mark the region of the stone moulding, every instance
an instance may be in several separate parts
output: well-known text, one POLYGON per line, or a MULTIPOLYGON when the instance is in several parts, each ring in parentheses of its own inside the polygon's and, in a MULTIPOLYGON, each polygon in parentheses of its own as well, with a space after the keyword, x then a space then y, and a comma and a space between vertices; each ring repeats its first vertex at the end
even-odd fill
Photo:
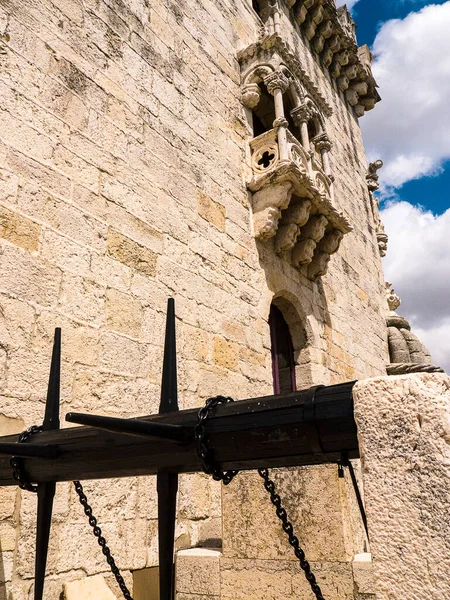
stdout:
POLYGON ((345 6, 336 9, 334 0, 284 0, 288 7, 293 11, 294 19, 309 42, 313 50, 320 58, 321 63, 324 69, 328 69, 333 79, 335 79, 338 87, 344 94, 348 104, 354 108, 356 116, 361 117, 367 111, 373 109, 376 103, 381 99, 377 90, 377 85, 371 70, 371 65, 373 57, 367 45, 358 48, 356 41, 355 25, 351 16, 345 6))
POLYGON ((333 206, 331 199, 331 179, 322 172, 314 169, 307 153, 295 137, 287 129, 288 155, 287 160, 281 160, 278 142, 278 128, 274 128, 250 141, 252 174, 248 184, 248 189, 253 192, 252 205, 255 237, 264 242, 275 236, 275 251, 280 255, 290 260, 294 266, 300 269, 305 265, 308 278, 314 280, 326 273, 330 256, 336 252, 344 235, 353 229, 346 217, 333 206))

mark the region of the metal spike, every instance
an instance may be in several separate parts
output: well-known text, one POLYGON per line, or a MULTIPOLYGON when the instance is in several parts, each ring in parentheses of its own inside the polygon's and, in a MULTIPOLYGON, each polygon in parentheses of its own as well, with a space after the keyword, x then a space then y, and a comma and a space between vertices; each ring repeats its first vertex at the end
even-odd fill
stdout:
POLYGON ((178 404, 177 387, 177 373, 176 350, 175 312, 175 305, 173 297, 168 299, 166 322, 165 340, 161 392, 161 396, 159 412, 161 414, 179 410, 178 404))
POLYGON ((4 454, 14 456, 26 458, 33 458, 37 457, 42 458, 56 458, 58 454, 57 446, 50 444, 34 444, 28 443, 24 444, 18 443, 0 443, 0 454, 4 454))
POLYGON ((59 429, 60 427, 60 379, 61 357, 61 328, 56 328, 55 331, 48 388, 45 413, 42 429, 45 431, 59 429))
MULTIPOLYGON (((160 600, 173 600, 174 592, 174 545, 176 514, 176 503, 178 487, 178 473, 160 472, 157 476, 158 508, 159 558, 160 600)), ((178 406, 177 385, 176 344, 175 319, 175 300, 169 297, 167 309, 165 341, 160 406, 159 410, 160 414, 179 410, 178 406)))
MULTIPOLYGON (((46 567, 50 534, 54 498, 57 485, 53 482, 38 484, 38 499, 35 568, 35 579, 34 600, 42 600, 45 580, 46 567)), ((44 431, 59 429, 60 425, 60 378, 61 356, 61 329, 56 327, 55 332, 46 404, 43 426, 44 431)))
POLYGON ((156 423, 135 419, 124 419, 109 417, 78 413, 68 413, 66 416, 66 421, 83 425, 91 426, 109 431, 142 437, 154 437, 179 442, 186 442, 192 440, 193 436, 193 429, 178 425, 156 423))

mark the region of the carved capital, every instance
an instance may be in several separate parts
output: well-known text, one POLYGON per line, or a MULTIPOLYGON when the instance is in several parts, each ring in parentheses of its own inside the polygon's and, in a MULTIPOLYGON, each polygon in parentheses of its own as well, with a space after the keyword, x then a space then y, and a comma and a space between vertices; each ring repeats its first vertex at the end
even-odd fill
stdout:
POLYGON ((259 85, 255 83, 251 83, 243 86, 241 94, 241 101, 247 108, 252 109, 257 106, 260 100, 261 95, 261 91, 259 85))
POLYGON ((326 133, 322 133, 314 138, 313 141, 318 151, 330 151, 332 147, 332 144, 327 134, 326 133))
POLYGON ((296 125, 299 126, 303 123, 310 121, 317 113, 317 110, 313 104, 309 102, 307 102, 295 108, 291 111, 291 115, 296 125))
POLYGON ((268 92, 272 95, 274 95, 276 89, 280 89, 284 93, 289 86, 289 81, 287 77, 280 71, 275 71, 271 73, 264 78, 264 82, 267 88, 268 92))

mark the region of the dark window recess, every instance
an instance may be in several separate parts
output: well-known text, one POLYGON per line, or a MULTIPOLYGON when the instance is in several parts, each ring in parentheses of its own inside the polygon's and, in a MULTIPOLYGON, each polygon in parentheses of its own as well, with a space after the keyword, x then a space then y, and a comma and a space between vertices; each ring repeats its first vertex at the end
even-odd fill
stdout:
POLYGON ((274 100, 267 90, 266 86, 261 81, 260 85, 261 95, 258 105, 253 110, 253 135, 255 137, 272 129, 275 116, 274 100))
POLYGON ((252 6, 255 12, 259 15, 260 13, 260 8, 259 4, 257 0, 252 0, 252 6))
POLYGON ((296 390, 294 351, 291 337, 288 326, 281 312, 276 306, 272 305, 270 310, 269 321, 271 340, 272 365, 274 388, 274 394, 282 394, 291 392, 296 390))

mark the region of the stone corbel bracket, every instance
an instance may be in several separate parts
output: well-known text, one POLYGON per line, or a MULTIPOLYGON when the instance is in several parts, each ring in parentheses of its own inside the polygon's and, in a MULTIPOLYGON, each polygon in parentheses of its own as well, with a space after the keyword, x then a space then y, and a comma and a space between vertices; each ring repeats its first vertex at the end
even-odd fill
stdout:
POLYGON ((360 117, 364 115, 365 111, 371 110, 380 99, 377 89, 377 85, 371 70, 371 65, 373 57, 367 45, 358 48, 356 41, 355 25, 351 16, 345 6, 336 9, 334 0, 284 0, 288 7, 292 11, 293 17, 315 53, 317 53, 324 69, 328 69, 338 88, 344 95, 347 102, 354 109, 356 116, 360 117))
MULTIPOLYGON (((275 161, 277 154, 275 147, 269 156, 274 155, 274 166, 253 177, 248 186, 253 193, 252 201, 254 230, 256 238, 263 242, 275 237, 274 245, 276 253, 287 260, 297 268, 305 273, 309 279, 314 280, 326 274, 331 255, 337 252, 344 235, 350 232, 352 228, 347 218, 332 205, 328 178, 322 173, 316 173, 314 179, 310 176, 306 154, 298 143, 296 146, 297 158, 280 163, 275 161)), ((261 149, 253 155, 257 157, 263 154, 261 149)), ((273 130, 265 134, 269 140, 273 130)), ((261 139, 255 138, 254 142, 260 143, 261 139)))

